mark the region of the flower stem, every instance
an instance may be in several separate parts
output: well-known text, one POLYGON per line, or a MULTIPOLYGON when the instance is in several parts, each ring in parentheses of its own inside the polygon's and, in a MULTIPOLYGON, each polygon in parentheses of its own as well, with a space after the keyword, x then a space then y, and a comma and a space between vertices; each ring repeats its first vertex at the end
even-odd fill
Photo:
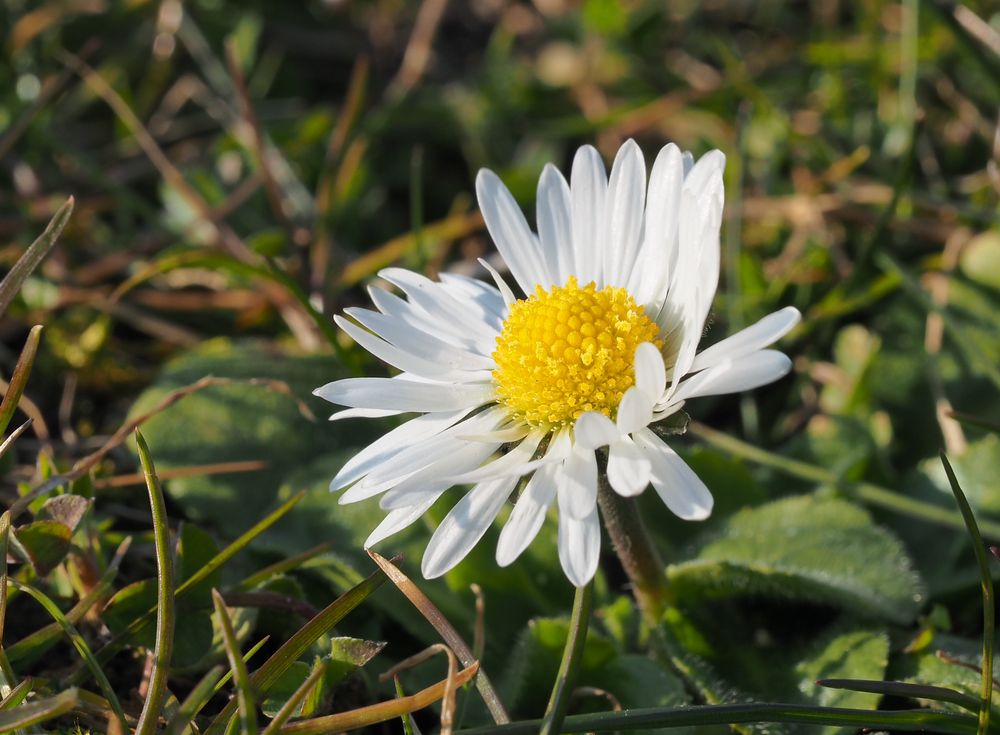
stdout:
POLYGON ((555 735, 560 732, 563 720, 565 716, 585 644, 592 605, 592 591, 593 585, 592 581, 576 590, 567 639, 559 669, 541 727, 539 731, 541 735, 555 735))
POLYGON ((625 498, 614 492, 602 477, 598 494, 598 502, 605 527, 611 539, 613 547, 632 585, 634 595, 647 625, 653 629, 659 626, 664 613, 674 602, 673 592, 668 585, 664 571, 664 565, 647 532, 634 498, 625 498))

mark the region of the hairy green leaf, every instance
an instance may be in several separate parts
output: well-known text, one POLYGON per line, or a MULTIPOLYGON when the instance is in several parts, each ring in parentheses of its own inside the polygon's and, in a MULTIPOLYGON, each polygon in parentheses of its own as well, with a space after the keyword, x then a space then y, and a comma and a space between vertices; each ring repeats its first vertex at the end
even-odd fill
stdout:
POLYGON ((874 524, 867 512, 850 503, 838 499, 804 496, 779 500, 757 508, 746 509, 732 516, 690 560, 668 567, 668 577, 679 595, 693 598, 761 595, 807 600, 835 605, 856 613, 906 624, 913 619, 923 599, 922 584, 899 541, 888 531, 874 524))

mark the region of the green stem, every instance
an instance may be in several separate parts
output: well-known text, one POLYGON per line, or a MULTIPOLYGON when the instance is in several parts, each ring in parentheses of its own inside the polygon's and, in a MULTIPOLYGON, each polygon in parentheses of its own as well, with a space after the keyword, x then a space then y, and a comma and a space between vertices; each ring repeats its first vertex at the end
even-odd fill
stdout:
MULTIPOLYGON (((946 526, 955 530, 965 530, 966 526, 960 515, 944 507, 910 497, 873 483, 845 481, 832 472, 808 463, 777 455, 695 422, 691 422, 688 431, 709 444, 761 465, 773 468, 783 473, 810 481, 833 486, 844 495, 865 504, 921 520, 946 526)), ((982 532, 991 539, 1000 540, 1000 523, 984 520, 979 525, 982 532)))
POLYGON ((616 553, 632 585, 633 593, 647 625, 653 630, 658 627, 665 611, 674 604, 674 595, 668 585, 664 570, 664 565, 647 532, 634 498, 625 498, 614 492, 602 477, 598 494, 598 502, 604 524, 616 553))
POLYGON ((541 735, 554 735, 560 732, 566 713, 585 645, 592 606, 592 591, 593 585, 592 581, 576 590, 566 645, 544 718, 539 731, 541 735))

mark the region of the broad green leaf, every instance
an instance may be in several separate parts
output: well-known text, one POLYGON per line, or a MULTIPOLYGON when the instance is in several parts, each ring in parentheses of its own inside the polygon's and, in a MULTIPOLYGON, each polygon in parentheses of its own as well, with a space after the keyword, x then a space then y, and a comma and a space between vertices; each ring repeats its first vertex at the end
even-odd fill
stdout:
POLYGON ((757 595, 806 600, 839 606, 851 612, 905 624, 913 619, 923 599, 922 584, 900 542, 888 531, 874 524, 866 511, 844 500, 800 495, 736 513, 703 545, 693 559, 667 567, 668 578, 679 595, 691 599, 757 595))
MULTIPOLYGON (((312 670, 310 665, 302 661, 295 661, 279 677, 269 690, 267 695, 260 704, 261 709, 267 717, 273 718, 284 704, 305 681, 309 676, 312 670)), ((305 712, 301 703, 292 716, 294 717, 309 716, 310 712, 305 712)))
MULTIPOLYGON (((152 387, 143 393, 131 409, 132 416, 148 411, 171 392, 208 375, 239 380, 257 378, 282 381, 316 416, 315 422, 304 416, 295 398, 247 383, 211 387, 190 395, 148 421, 142 430, 150 445, 156 448, 157 467, 162 471, 174 467, 253 459, 266 461, 266 469, 252 473, 177 478, 165 483, 165 490, 195 521, 204 521, 225 536, 234 537, 258 521, 273 506, 278 488, 304 465, 322 457, 335 456, 340 459, 331 466, 334 471, 351 453, 345 450, 362 446, 379 433, 379 425, 372 422, 326 422, 332 406, 310 395, 313 389, 345 374, 334 358, 325 356, 293 356, 258 342, 235 343, 215 339, 177 358, 166 366, 152 387)), ((331 538, 330 528, 315 522, 306 532, 260 539, 255 550, 269 545, 287 555, 331 538)), ((335 507, 335 500, 325 495, 323 499, 335 507)))
POLYGON ((53 520, 38 520, 15 529, 12 538, 12 545, 25 561, 29 562, 38 576, 43 577, 62 561, 69 549, 73 531, 63 523, 53 520))

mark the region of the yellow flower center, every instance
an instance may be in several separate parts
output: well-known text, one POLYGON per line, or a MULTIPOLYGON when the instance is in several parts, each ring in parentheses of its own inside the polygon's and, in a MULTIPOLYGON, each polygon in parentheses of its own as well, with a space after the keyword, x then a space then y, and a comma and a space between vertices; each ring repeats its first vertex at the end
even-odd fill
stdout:
POLYGON ((551 429, 572 424, 584 411, 598 411, 613 419, 623 394, 634 382, 634 357, 637 346, 646 341, 662 347, 657 327, 624 288, 608 287, 598 290, 593 282, 581 288, 574 276, 563 286, 553 286, 549 292, 538 285, 533 295, 512 305, 492 355, 497 365, 493 375, 499 402, 507 406, 516 417, 534 426, 551 429))

